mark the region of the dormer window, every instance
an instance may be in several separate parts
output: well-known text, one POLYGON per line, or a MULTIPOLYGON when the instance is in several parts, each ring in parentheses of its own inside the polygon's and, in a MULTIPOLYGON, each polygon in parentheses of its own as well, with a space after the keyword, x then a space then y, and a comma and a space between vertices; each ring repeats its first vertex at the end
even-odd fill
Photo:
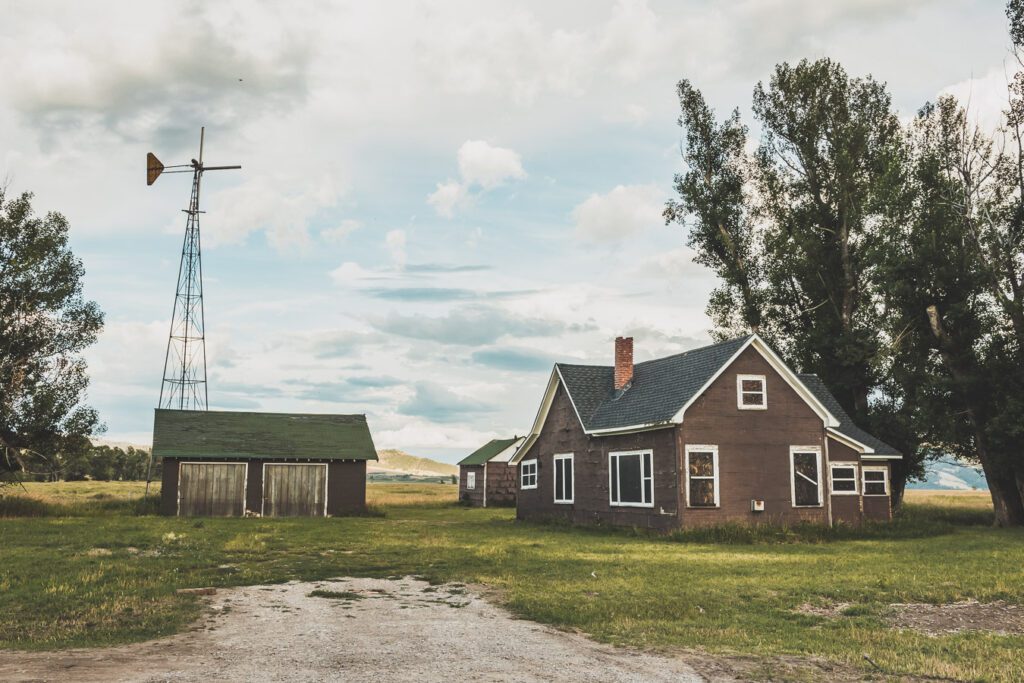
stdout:
POLYGON ((767 408, 766 385, 766 379, 764 375, 737 375, 737 388, 738 408, 742 410, 764 410, 767 408))

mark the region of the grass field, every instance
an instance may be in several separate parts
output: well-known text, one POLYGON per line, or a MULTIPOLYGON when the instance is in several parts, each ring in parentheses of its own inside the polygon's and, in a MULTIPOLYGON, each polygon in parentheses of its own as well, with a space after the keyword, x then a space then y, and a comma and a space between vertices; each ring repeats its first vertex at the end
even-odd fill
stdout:
POLYGON ((235 585, 344 576, 422 575, 431 580, 487 584, 509 610, 523 617, 590 634, 600 641, 661 649, 697 649, 727 654, 816 656, 871 671, 862 656, 868 654, 886 673, 997 681, 1024 681, 1024 637, 971 631, 935 637, 887 626, 886 615, 890 603, 945 603, 968 599, 1024 604, 1024 531, 992 529, 987 495, 910 492, 904 512, 893 525, 864 529, 756 531, 728 528, 663 538, 628 531, 517 523, 510 509, 467 509, 455 505, 456 487, 432 484, 370 484, 368 502, 382 515, 322 520, 180 519, 141 514, 153 508, 139 504, 139 484, 35 484, 0 500, 0 648, 45 649, 144 640, 184 629, 202 609, 195 596, 175 594, 176 588, 235 585), (837 618, 795 611, 799 605, 826 605, 850 603, 837 618))

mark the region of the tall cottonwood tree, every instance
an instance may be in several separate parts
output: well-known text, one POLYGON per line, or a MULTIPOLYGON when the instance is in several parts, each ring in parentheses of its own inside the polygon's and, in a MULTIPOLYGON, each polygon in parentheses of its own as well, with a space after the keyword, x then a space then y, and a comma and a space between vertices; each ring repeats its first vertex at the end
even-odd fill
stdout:
POLYGON ((91 447, 88 438, 100 428, 97 412, 82 402, 89 382, 81 352, 96 340, 104 319, 97 304, 82 298, 83 266, 68 247, 68 222, 57 212, 39 218, 33 211, 29 193, 8 200, 0 187, 0 475, 17 470, 38 458, 50 458, 59 453, 79 453, 91 447))
POLYGON ((905 413, 908 409, 898 393, 883 394, 889 399, 870 401, 887 379, 873 254, 888 228, 906 213, 908 201, 904 176, 906 151, 902 131, 885 86, 870 78, 851 78, 838 63, 825 59, 777 66, 768 85, 757 84, 752 107, 761 128, 761 139, 753 155, 746 153, 746 131, 736 112, 718 124, 700 93, 686 80, 678 85, 685 138, 683 154, 688 170, 675 178, 679 200, 668 203, 665 219, 687 224, 699 261, 711 266, 723 281, 707 308, 721 335, 740 328, 757 329, 802 371, 817 373, 835 394, 841 405, 858 421, 910 454, 893 472, 894 495, 898 502, 908 474, 919 472, 918 449, 905 413))
POLYGON ((1014 320, 1013 265, 1021 256, 1011 244, 1020 198, 1015 174, 1016 160, 969 122, 965 111, 953 97, 945 97, 922 108, 910 131, 913 204, 907 223, 889 233, 887 247, 879 251, 880 271, 889 285, 884 298, 898 363, 905 355, 927 358, 927 371, 920 374, 916 402, 919 412, 916 429, 932 450, 981 462, 994 504, 997 525, 1024 525, 1024 481, 1021 454, 1024 444, 1024 425, 1020 420, 1024 406, 1024 361, 1014 320))

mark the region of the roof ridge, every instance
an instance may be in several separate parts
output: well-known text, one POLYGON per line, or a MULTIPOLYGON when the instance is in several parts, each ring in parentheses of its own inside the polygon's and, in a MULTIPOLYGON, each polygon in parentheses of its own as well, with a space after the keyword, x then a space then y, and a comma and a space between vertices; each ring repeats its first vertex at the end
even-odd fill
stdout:
MULTIPOLYGON (((640 362, 633 364, 636 366, 679 357, 684 356, 699 351, 715 348, 729 343, 733 343, 741 340, 745 341, 754 336, 752 333, 744 336, 728 339, 672 354, 640 362)), ((614 368, 614 365, 598 364, 574 363, 555 362, 555 366, 569 367, 601 368, 610 369, 614 368)))

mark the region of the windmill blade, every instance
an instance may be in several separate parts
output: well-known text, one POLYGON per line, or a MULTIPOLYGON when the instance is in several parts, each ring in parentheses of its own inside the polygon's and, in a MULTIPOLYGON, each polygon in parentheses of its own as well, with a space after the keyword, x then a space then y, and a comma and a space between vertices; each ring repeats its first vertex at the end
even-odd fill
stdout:
POLYGON ((151 152, 147 154, 147 185, 151 186, 165 169, 164 164, 151 152))

